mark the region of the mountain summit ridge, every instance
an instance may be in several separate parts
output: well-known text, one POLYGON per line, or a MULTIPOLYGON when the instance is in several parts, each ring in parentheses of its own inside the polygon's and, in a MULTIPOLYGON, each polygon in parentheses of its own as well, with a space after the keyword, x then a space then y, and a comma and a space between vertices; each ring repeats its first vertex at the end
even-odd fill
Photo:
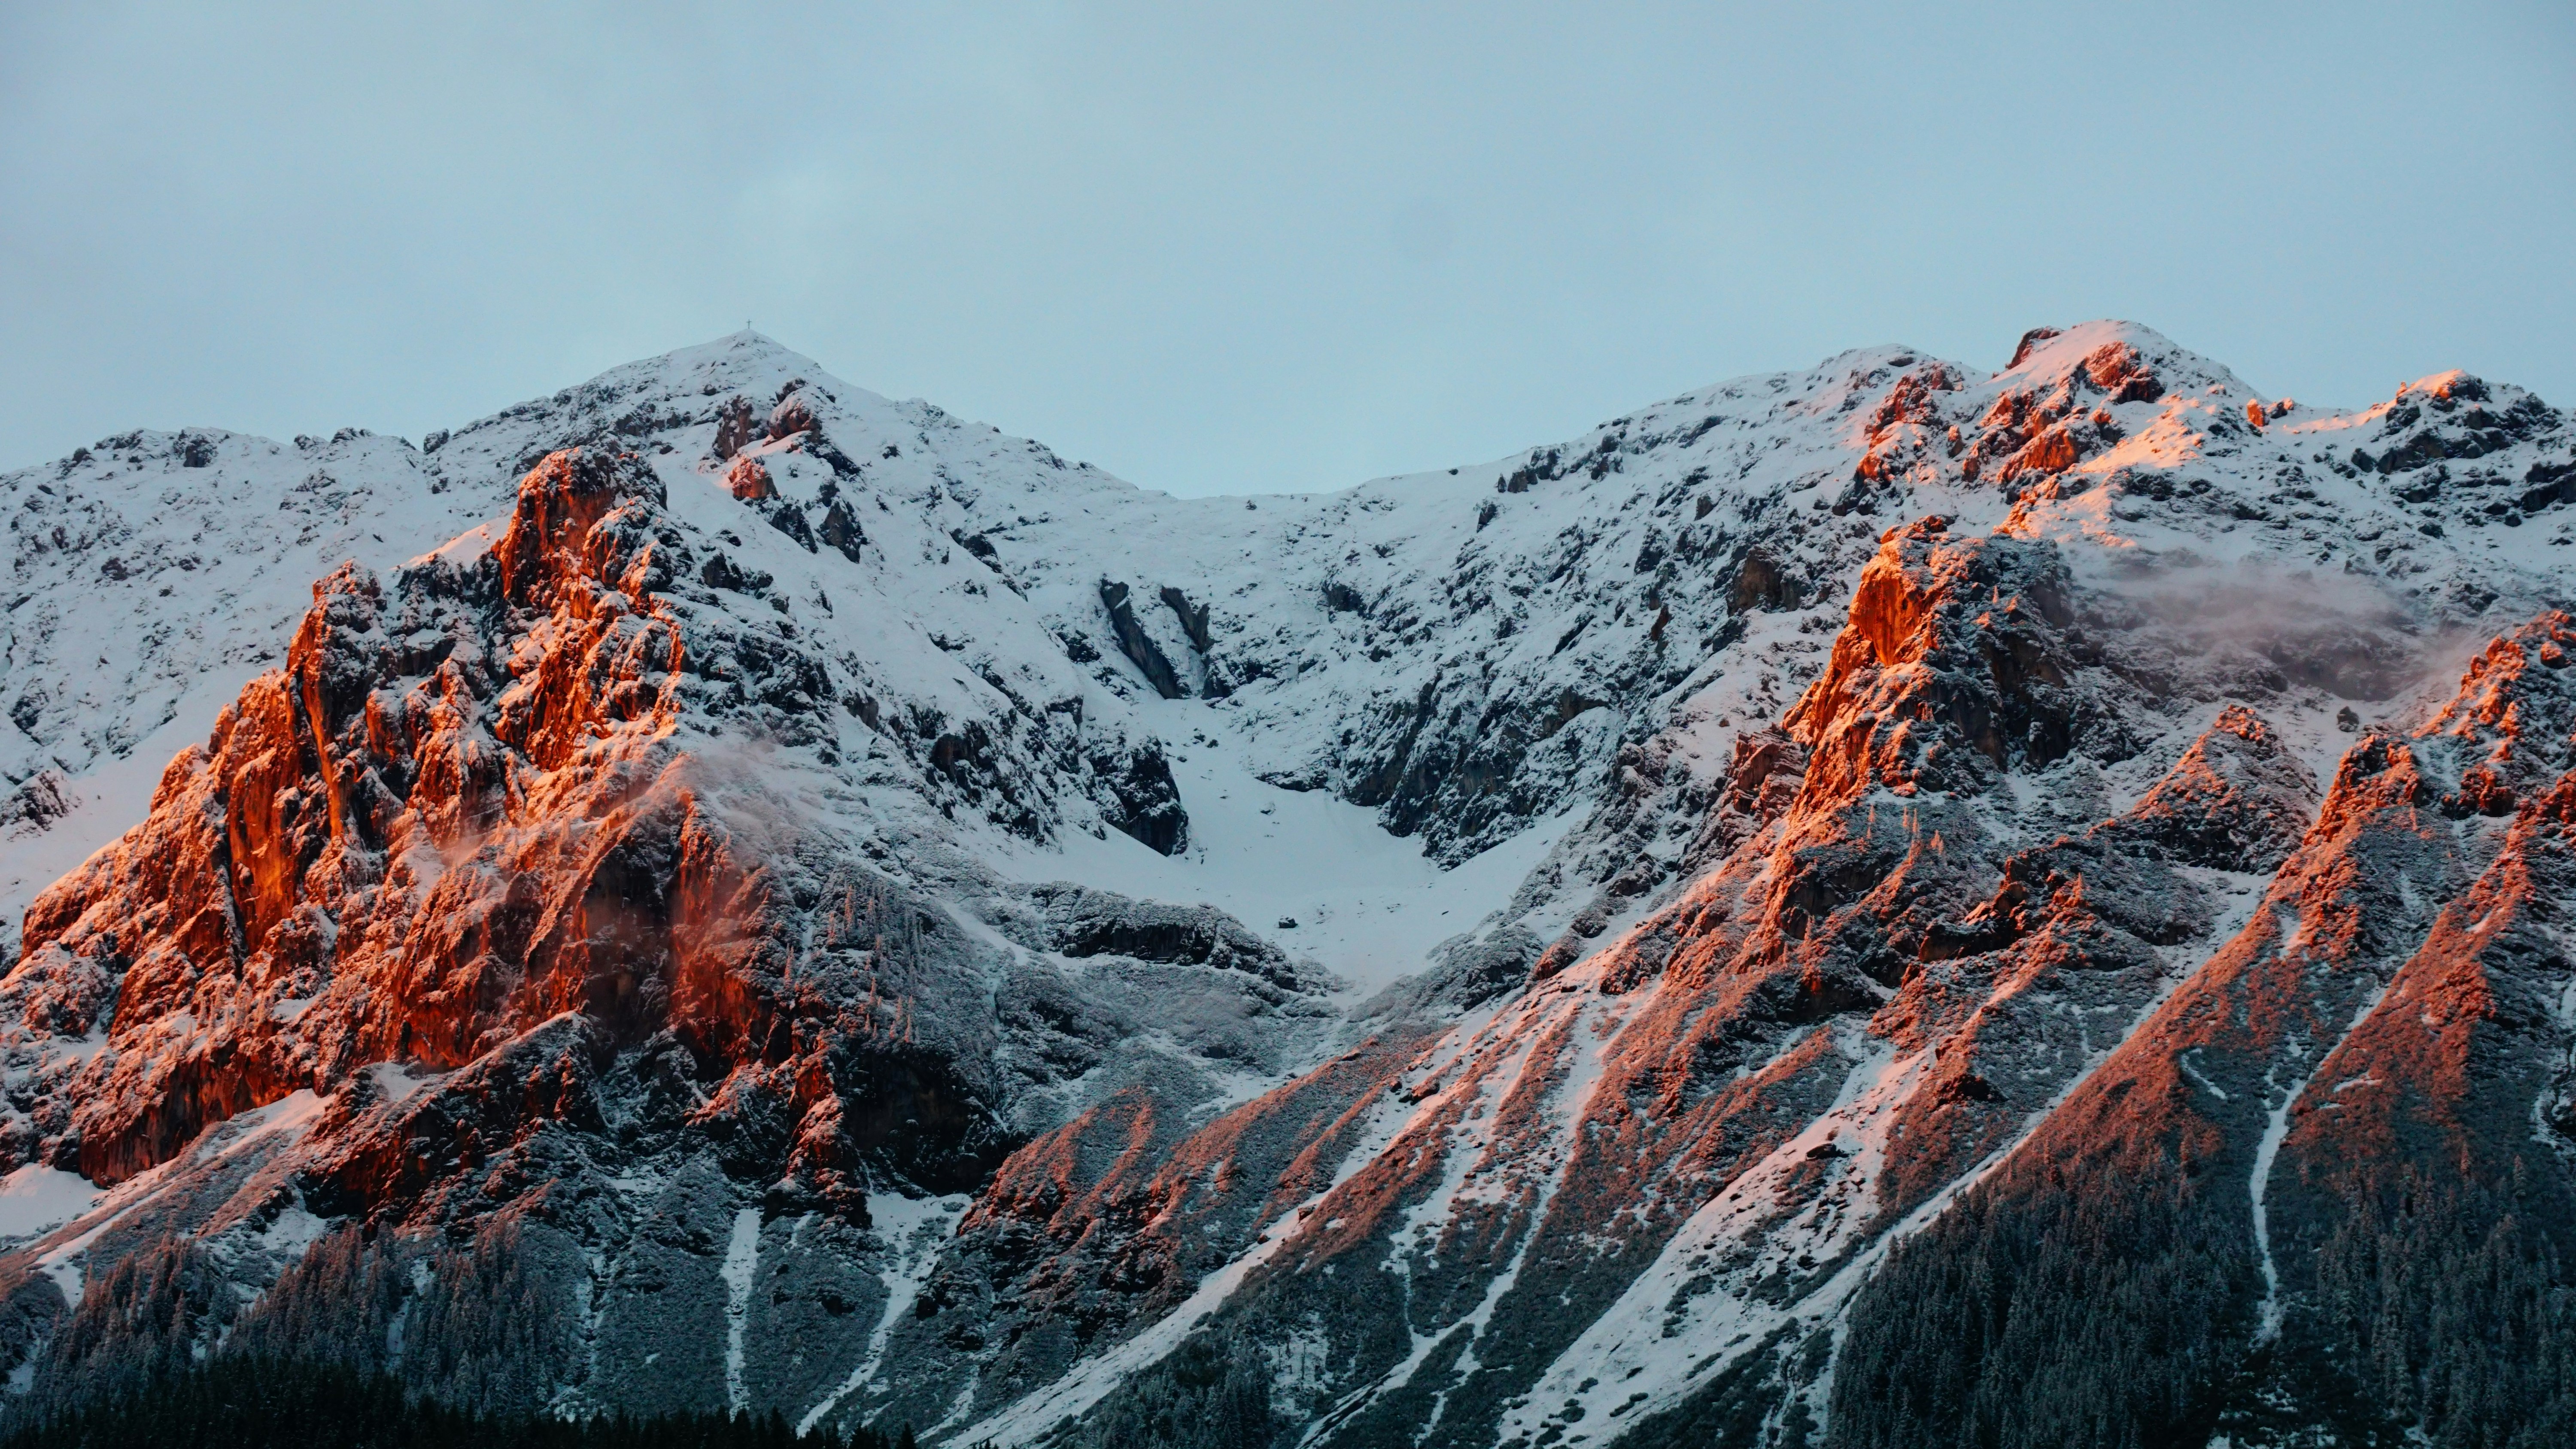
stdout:
POLYGON ((473 1406, 743 1409, 973 1443, 2065 1443, 2556 1432, 2576 1410, 2547 1376, 2576 1346, 2553 1259, 2575 1228, 2562 893, 2576 422, 2515 388, 2444 372, 2352 413, 2268 397, 2142 326, 2036 329, 1995 374, 1888 346, 1684 393, 1559 444, 1327 494, 1171 499, 943 412, 853 389, 756 333, 665 354, 422 442, 133 433, 0 482, 16 549, 8 630, 2 1096, 1 1347, 19 1415, 127 1384, 174 1354, 243 1350, 328 1357, 473 1406), (2515 1322, 2512 1351, 2462 1347, 2416 1324, 2515 1322), (2424 1244, 2428 1222, 2478 1245, 2475 1274, 2424 1244))

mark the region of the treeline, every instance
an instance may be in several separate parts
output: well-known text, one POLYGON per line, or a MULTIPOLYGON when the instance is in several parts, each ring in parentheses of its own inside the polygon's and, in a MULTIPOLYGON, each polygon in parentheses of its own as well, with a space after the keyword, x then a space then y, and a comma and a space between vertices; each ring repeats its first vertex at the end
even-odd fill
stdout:
POLYGON ((2561 1449, 2576 1442, 2576 1277, 2564 1252, 2576 1219, 2554 1169, 2514 1161, 2499 1188, 2449 1179, 2436 1170, 2371 1162, 2315 1193, 2305 1228, 2277 1201, 2274 1245, 2283 1262, 2287 1319, 2277 1340, 2261 1341, 2254 1310, 2262 1294, 2242 1187, 2229 1180, 2212 1192, 2187 1168, 2111 1182, 2080 1167, 1972 1191, 1923 1233, 1899 1246, 1856 1302, 1836 1375, 1827 1439, 1829 1448, 2140 1449, 2225 1439, 2242 1446, 2333 1443, 2359 1449, 2561 1449))
POLYGON ((1193 1336, 1163 1361, 1136 1376, 1100 1404, 1065 1440, 1070 1449, 1266 1449, 1284 1436, 1269 1403, 1271 1368, 1258 1347, 1232 1334, 1193 1336))
POLYGON ((0 1449, 277 1449, 706 1449, 917 1449, 909 1426, 893 1437, 861 1427, 844 1438, 828 1426, 800 1439, 784 1417, 681 1412, 645 1417, 616 1414, 572 1422, 540 1414, 465 1411, 412 1392, 398 1379, 332 1364, 227 1355, 180 1371, 167 1373, 0 1437, 0 1449))
POLYGON ((2335 1426, 2348 1443, 2425 1443, 2481 1449, 2543 1449, 2576 1444, 2576 1276, 2561 1256, 2562 1242, 2575 1226, 2565 1201, 2516 1162, 2502 1190, 2444 1180, 2414 1167, 2385 1184, 2354 1184, 2345 1191, 2352 1210, 2321 1246, 2315 1302, 2291 1317, 2285 1376, 2298 1399, 2340 1411, 2335 1426))
POLYGON ((2018 1165, 2019 1172, 1969 1192, 1924 1231, 1899 1245, 1855 1301, 1833 1383, 1826 1438, 1829 1449, 2039 1449, 2140 1449, 2209 1442, 2224 1406, 2226 1383, 2252 1336, 2260 1278, 2250 1247, 2241 1182, 2213 1184, 2204 1171, 2129 1159, 2115 1164, 2090 1160, 2018 1165))

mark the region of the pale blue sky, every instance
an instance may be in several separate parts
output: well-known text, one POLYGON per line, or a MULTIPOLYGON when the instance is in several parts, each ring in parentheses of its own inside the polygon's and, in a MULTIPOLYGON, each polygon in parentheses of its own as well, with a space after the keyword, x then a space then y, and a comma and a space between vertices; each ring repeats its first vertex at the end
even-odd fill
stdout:
POLYGON ((42 461, 124 427, 211 424, 280 436, 357 425, 415 436, 750 321, 855 384, 939 404, 1174 493, 1311 488, 1493 457, 1720 378, 1897 340, 1992 368, 2026 327, 2114 315, 2147 322, 2271 392, 2351 405, 2455 365, 2576 405, 2576 8, 2567 4, 2109 5, 1151 5, 495 7, 0 4, 0 468, 42 461))

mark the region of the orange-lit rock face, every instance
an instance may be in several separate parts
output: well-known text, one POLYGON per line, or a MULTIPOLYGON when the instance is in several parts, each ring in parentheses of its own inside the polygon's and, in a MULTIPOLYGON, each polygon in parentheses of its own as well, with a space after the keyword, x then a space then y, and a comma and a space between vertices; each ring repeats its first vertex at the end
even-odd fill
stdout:
MULTIPOLYGON (((2398 1183, 2408 1167, 2459 1170, 2481 1181, 2510 1180, 2530 1141, 2535 1118, 2564 1137, 2576 1124, 2576 1077, 2561 1067, 2549 1078, 2500 1068, 2562 1052, 2554 1025, 2567 976, 2555 923, 2576 881, 2576 684, 2566 667, 2576 636, 2566 615, 2553 612, 2493 642, 2470 663, 2456 697, 2418 734, 2414 747, 2435 758, 2434 778, 2398 777, 2384 794, 2387 809, 2402 800, 2429 836, 2463 835, 2455 848, 2463 866, 2483 862, 2474 884, 2447 905, 2387 980, 2385 999, 2345 1035, 2316 1074, 2337 1089, 2299 1102, 2284 1150, 2299 1167, 2304 1209, 2332 1221, 2351 1214, 2352 1202, 2398 1183), (2459 786, 2442 791, 2440 757, 2447 754, 2459 786)), ((2349 919, 2339 934, 2366 939, 2373 922, 2349 919)))
POLYGON ((1783 725, 1811 752, 1803 803, 1810 809, 1847 799, 1873 781, 1902 789, 1973 779, 1984 768, 2022 759, 2042 765, 2063 753, 2068 732, 2091 723, 2073 695, 2058 634, 2069 622, 2065 579, 2052 551, 1999 539, 1950 539, 1945 522, 1933 518, 1890 532, 1864 572, 1827 668, 1787 715, 1783 725), (1987 763, 1977 766, 1957 753, 1962 743, 1987 763))
POLYGON ((1961 474, 1971 482, 1985 477, 2000 485, 2051 478, 2119 441, 2123 434, 2108 408, 2122 404, 2157 401, 2162 387, 2134 346, 2114 341, 2094 349, 2044 393, 2031 386, 2014 386, 1999 394, 1974 424, 1976 435, 1960 459, 1961 474))
MULTIPOLYGON (((352 567, 321 583, 283 670, 254 681, 201 748, 172 762, 147 821, 39 898, 13 988, 24 1016, 65 1030, 97 1020, 108 1034, 58 1140, 91 1177, 110 1182, 159 1161, 209 1121, 384 1059, 453 1068, 561 1012, 588 1017, 614 1045, 668 1030, 700 1057, 784 1060, 817 1044, 791 1026, 767 869, 739 857, 730 831, 704 813, 686 752, 672 746, 689 657, 684 624, 657 593, 669 571, 652 524, 660 486, 636 461, 579 449, 551 457, 526 479, 506 534, 470 569, 433 561, 389 589, 352 567)), ((819 1068, 791 1097, 830 1096, 830 1072, 819 1068)))
POLYGON ((2080 456, 2076 442, 2064 426, 2051 426, 2033 438, 2021 448, 2005 459, 1996 476, 1998 482, 2008 483, 2027 473, 2049 474, 2061 472, 2075 464, 2080 456))
POLYGON ((777 497, 776 487, 767 470, 756 457, 739 457, 726 472, 726 481, 729 489, 735 498, 745 501, 757 501, 777 497))
POLYGON ((2116 342, 2104 344, 2086 356, 2081 369, 2086 380, 2115 403, 2156 401, 2162 387, 2134 346, 2116 342))
POLYGON ((2488 816, 2511 812, 2517 791, 2545 790, 2555 783, 2553 767, 2565 750, 2576 723, 2566 671, 2576 648, 2576 621, 2555 610, 2519 630, 2493 641, 2470 662, 2458 696, 2420 732, 2423 736, 2453 739, 2463 751, 2463 778, 2454 803, 2488 816))
POLYGON ((1955 452, 1956 429, 1941 426, 1940 395, 1959 390, 1962 382, 1952 370, 1937 362, 1903 373, 1865 420, 1863 437, 1864 455, 1854 471, 1857 479, 1874 483, 1893 482, 1925 457, 1936 440, 1946 436, 1949 452, 1955 452))

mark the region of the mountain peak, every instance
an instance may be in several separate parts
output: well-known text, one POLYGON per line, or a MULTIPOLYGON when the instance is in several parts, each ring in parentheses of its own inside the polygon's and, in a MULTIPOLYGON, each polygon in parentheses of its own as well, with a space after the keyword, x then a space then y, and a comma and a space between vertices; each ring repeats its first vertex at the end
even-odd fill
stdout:
POLYGON ((2156 330, 2133 322, 2105 318, 2060 328, 2036 328, 2024 334, 2007 366, 1994 376, 1997 382, 2045 391, 2062 383, 2093 360, 2113 357, 2125 349, 2143 368, 2165 382, 2168 393, 2214 390, 2251 398, 2254 392, 2224 367, 2178 345, 2156 330))

